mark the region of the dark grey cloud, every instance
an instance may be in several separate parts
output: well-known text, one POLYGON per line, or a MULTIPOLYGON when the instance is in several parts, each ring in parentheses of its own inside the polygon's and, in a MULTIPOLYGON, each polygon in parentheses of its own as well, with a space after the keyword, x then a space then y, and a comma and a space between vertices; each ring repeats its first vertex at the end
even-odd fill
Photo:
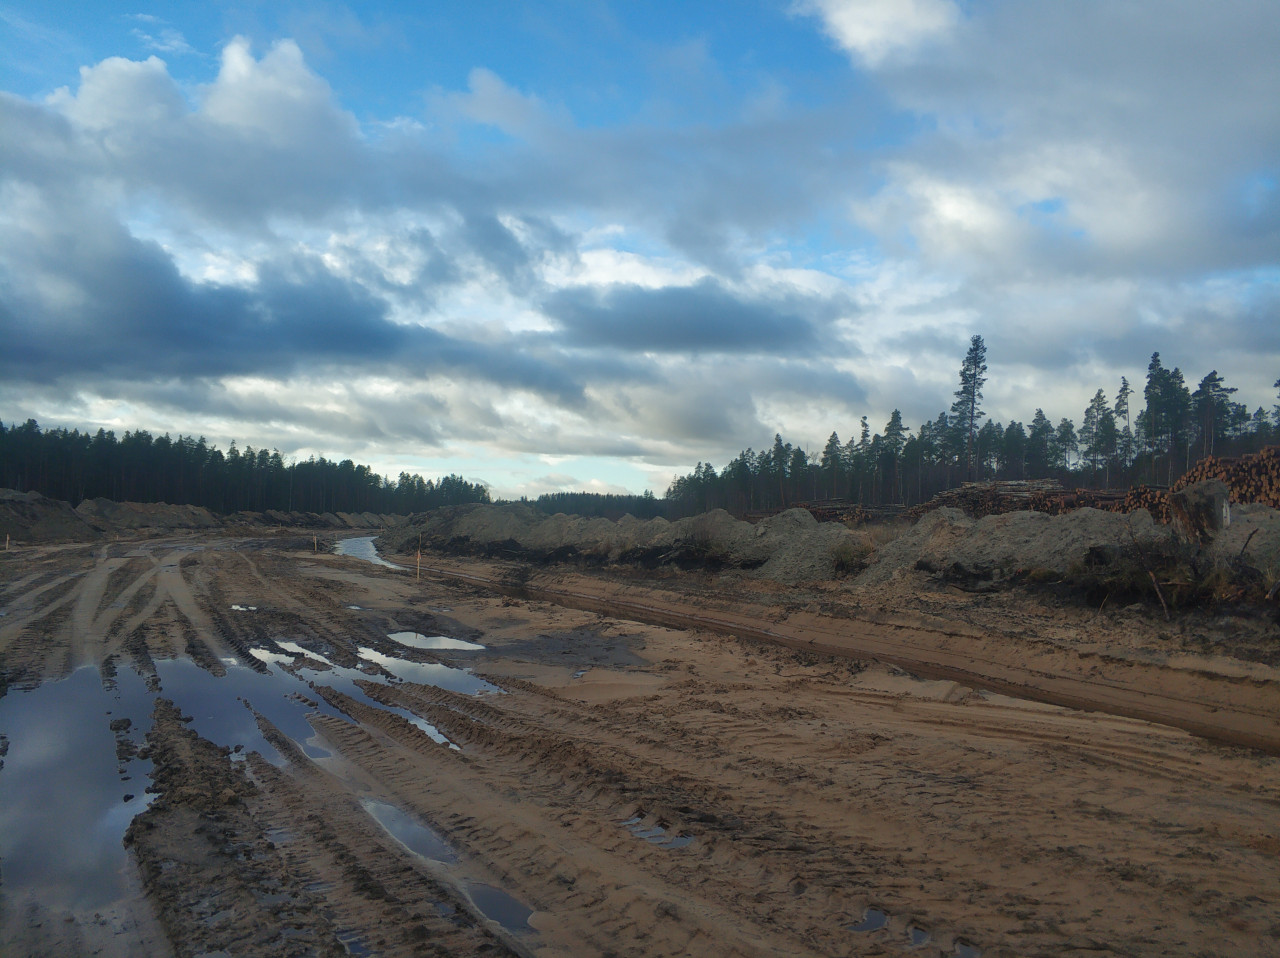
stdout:
POLYGON ((548 358, 539 359, 516 342, 481 343, 450 336, 425 326, 391 322, 387 301, 355 281, 335 275, 314 256, 297 254, 269 259, 259 267, 257 281, 248 287, 195 282, 182 275, 159 244, 137 239, 99 211, 45 208, 41 212, 51 220, 34 224, 22 235, 6 234, 0 262, 0 333, 7 346, 0 354, 0 374, 11 381, 87 383, 91 379, 206 377, 253 374, 277 380, 326 365, 370 372, 393 370, 414 375, 449 373, 543 394, 570 405, 583 401, 583 382, 548 358), (55 279, 62 297, 74 305, 50 303, 41 291, 55 279))
POLYGON ((563 340, 578 346, 665 353, 749 353, 806 354, 816 349, 820 338, 814 322, 831 312, 832 305, 788 291, 774 298, 737 293, 715 279, 706 278, 693 285, 650 288, 622 283, 607 287, 571 287, 552 292, 541 302, 543 312, 559 324, 563 340))

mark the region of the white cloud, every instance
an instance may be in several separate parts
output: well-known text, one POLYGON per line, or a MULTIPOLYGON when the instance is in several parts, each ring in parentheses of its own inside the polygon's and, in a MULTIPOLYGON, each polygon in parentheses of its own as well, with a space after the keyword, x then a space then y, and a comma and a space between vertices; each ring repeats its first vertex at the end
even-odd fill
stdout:
POLYGON ((844 49, 868 67, 875 68, 897 56, 910 53, 926 43, 945 38, 959 21, 959 12, 952 0, 800 0, 794 6, 795 12, 819 16, 827 33, 844 49))

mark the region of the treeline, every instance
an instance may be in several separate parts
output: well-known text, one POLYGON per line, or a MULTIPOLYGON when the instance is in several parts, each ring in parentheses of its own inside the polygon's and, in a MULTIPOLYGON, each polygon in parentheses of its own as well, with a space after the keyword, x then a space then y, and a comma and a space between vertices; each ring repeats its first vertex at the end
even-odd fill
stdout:
POLYGON ((119 439, 112 431, 42 430, 33 419, 9 428, 0 421, 0 487, 36 492, 77 505, 83 500, 100 497, 120 501, 200 505, 217 513, 274 509, 283 511, 404 513, 424 511, 441 505, 490 501, 486 487, 452 474, 434 481, 402 472, 394 482, 349 459, 338 461, 312 457, 305 461, 286 463, 278 451, 246 447, 242 452, 233 441, 225 454, 202 438, 155 436, 144 430, 126 432, 119 439))
POLYGON ((864 415, 856 436, 843 443, 833 430, 822 452, 813 455, 775 435, 773 447, 757 452, 748 448, 718 471, 709 463, 699 463, 692 473, 674 479, 665 495, 668 516, 688 515, 719 507, 735 513, 776 509, 809 499, 846 498, 866 505, 915 504, 966 480, 1057 478, 1067 487, 1108 488, 1137 484, 1168 485, 1206 455, 1239 456, 1280 441, 1280 406, 1252 411, 1234 399, 1235 392, 1214 369, 1192 391, 1180 368, 1166 369, 1157 351, 1151 358, 1139 410, 1134 390, 1123 376, 1112 403, 1100 387, 1078 423, 1066 417, 1054 423, 1038 407, 1028 422, 1001 423, 988 419, 980 406, 987 371, 985 342, 975 335, 961 367, 959 388, 951 409, 911 430, 895 408, 882 432, 873 434, 864 415))
MULTIPOLYGON (((640 519, 650 519, 667 514, 666 503, 654 496, 650 490, 640 495, 559 492, 543 494, 529 504, 550 515, 560 513, 590 517, 599 517, 616 520, 628 514, 640 519)), ((527 498, 521 501, 529 502, 527 498)))

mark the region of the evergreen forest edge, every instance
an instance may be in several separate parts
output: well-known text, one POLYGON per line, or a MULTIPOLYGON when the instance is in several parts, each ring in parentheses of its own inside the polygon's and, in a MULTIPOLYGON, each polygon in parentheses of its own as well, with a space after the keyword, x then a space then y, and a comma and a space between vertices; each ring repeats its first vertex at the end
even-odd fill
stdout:
MULTIPOLYGON (((1148 366, 1141 411, 1134 412, 1130 402, 1137 393, 1123 376, 1113 403, 1100 387, 1084 412, 1079 428, 1067 417, 1054 424, 1037 408, 1029 424, 993 422, 980 407, 987 371, 985 342, 974 335, 962 364, 953 406, 911 432, 895 408, 882 432, 872 433, 866 416, 861 417, 857 436, 842 444, 835 430, 818 456, 775 436, 771 449, 743 451, 720 470, 702 461, 688 475, 675 477, 661 500, 648 491, 640 495, 557 492, 526 501, 544 511, 606 517, 675 518, 722 507, 736 514, 774 510, 807 501, 843 498, 867 506, 914 505, 964 481, 1056 479, 1068 487, 1113 488, 1136 484, 1167 485, 1205 456, 1240 456, 1280 441, 1280 405, 1251 413, 1214 369, 1192 391, 1179 368, 1167 369, 1155 352, 1148 366)), ((403 472, 393 481, 354 461, 317 458, 287 464, 278 451, 232 445, 225 454, 202 438, 155 436, 144 430, 126 432, 119 440, 112 431, 42 430, 33 419, 21 425, 0 426, 0 487, 36 492, 75 504, 93 498, 202 506, 214 512, 265 511, 412 513, 446 505, 490 502, 486 485, 453 474, 434 480, 403 472)))

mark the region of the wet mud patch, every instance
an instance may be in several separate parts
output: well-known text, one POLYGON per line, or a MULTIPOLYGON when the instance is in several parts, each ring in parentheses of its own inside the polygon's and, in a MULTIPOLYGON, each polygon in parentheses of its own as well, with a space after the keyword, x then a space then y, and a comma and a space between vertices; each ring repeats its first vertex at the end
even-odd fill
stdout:
POLYGON ((582 669, 593 667, 632 667, 649 665, 648 661, 641 655, 645 648, 644 638, 638 635, 606 635, 590 629, 580 628, 562 632, 544 632, 531 638, 512 641, 492 641, 485 657, 518 659, 539 664, 582 669))
POLYGON ((137 858, 148 894, 170 939, 183 945, 184 953, 240 953, 270 956, 309 953, 321 956, 342 956, 343 948, 321 913, 321 902, 289 873, 272 840, 250 815, 244 802, 256 789, 230 760, 230 750, 216 746, 188 728, 179 710, 167 699, 157 699, 147 743, 155 763, 153 787, 158 797, 130 826, 124 839, 137 858))

